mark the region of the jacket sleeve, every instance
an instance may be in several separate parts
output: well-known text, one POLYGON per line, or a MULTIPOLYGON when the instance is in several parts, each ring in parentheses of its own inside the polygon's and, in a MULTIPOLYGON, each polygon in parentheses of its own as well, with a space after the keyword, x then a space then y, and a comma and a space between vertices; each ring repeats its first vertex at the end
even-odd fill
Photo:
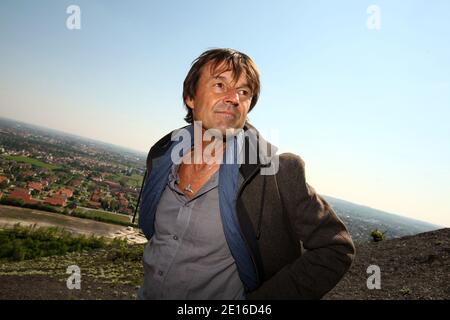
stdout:
POLYGON ((320 299, 336 285, 351 266, 355 252, 355 248, 348 230, 327 202, 315 192, 313 188, 305 182, 304 162, 300 157, 292 154, 285 154, 280 156, 280 165, 277 177, 279 191, 281 199, 284 205, 284 211, 291 226, 291 230, 297 240, 302 242, 305 252, 292 263, 283 267, 279 272, 265 282, 256 290, 248 294, 247 299, 320 299))

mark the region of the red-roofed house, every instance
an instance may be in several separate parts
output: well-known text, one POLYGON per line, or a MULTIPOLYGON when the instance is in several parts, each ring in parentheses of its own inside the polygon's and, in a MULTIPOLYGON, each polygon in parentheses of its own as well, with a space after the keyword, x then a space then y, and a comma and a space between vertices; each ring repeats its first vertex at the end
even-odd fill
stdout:
POLYGON ((9 184, 10 180, 5 176, 0 176, 0 183, 2 183, 6 181, 7 184, 9 184))
POLYGON ((72 197, 73 195, 73 190, 66 188, 62 188, 55 192, 55 195, 62 195, 68 198, 72 197))
POLYGON ((46 179, 42 180, 41 179, 41 184, 45 187, 47 187, 50 183, 50 181, 46 179))
POLYGON ((78 179, 73 179, 72 181, 71 179, 70 185, 76 188, 80 187, 82 183, 82 180, 78 179))
POLYGON ((37 190, 38 191, 42 191, 43 187, 42 183, 36 182, 29 182, 27 186, 28 186, 29 189, 37 190))
POLYGON ((8 197, 8 199, 15 200, 20 200, 28 204, 34 204, 38 203, 38 201, 34 199, 32 199, 30 194, 30 190, 21 188, 15 188, 10 194, 8 197))
POLYGON ((55 196, 47 198, 44 200, 44 204, 46 204, 54 206, 59 206, 64 207, 66 204, 66 198, 62 196, 55 195, 55 196))
POLYGON ((36 176, 36 173, 34 171, 28 170, 24 170, 26 171, 21 171, 20 175, 24 177, 32 177, 36 176))
POLYGON ((121 185, 119 183, 111 181, 106 180, 105 179, 104 184, 108 185, 111 189, 120 189, 121 187, 121 185))
POLYGON ((58 181, 59 178, 55 175, 51 175, 53 176, 49 176, 46 180, 49 184, 54 183, 57 181, 58 181))
POLYGON ((91 198, 90 200, 94 202, 100 202, 101 200, 101 194, 99 190, 97 190, 92 193, 91 198))
POLYGON ((125 194, 122 192, 117 192, 116 194, 118 202, 119 202, 119 206, 122 207, 126 208, 128 205, 128 201, 125 197, 125 194))

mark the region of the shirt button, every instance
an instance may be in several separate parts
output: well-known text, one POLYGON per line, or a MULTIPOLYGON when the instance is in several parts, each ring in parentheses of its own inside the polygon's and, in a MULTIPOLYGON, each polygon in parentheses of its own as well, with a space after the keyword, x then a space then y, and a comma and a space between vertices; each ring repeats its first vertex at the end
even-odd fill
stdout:
POLYGON ((163 275, 163 271, 159 270, 158 273, 159 276, 162 276, 163 275))
POLYGON ((178 238, 175 234, 173 237, 174 240, 178 240, 178 238))

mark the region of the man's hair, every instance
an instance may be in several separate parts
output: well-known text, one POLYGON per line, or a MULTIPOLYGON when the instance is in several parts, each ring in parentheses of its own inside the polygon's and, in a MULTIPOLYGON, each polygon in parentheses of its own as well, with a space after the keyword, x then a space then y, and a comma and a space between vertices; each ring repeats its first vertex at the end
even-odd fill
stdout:
POLYGON ((195 98, 198 82, 203 68, 207 63, 211 62, 211 70, 213 74, 219 74, 223 72, 231 70, 233 74, 233 81, 237 81, 243 71, 245 74, 252 94, 252 98, 249 111, 251 111, 256 104, 260 93, 260 83, 259 74, 256 65, 250 57, 243 53, 236 50, 225 48, 218 48, 206 51, 193 61, 192 65, 183 83, 183 99, 185 106, 187 109, 187 116, 183 119, 189 123, 193 123, 193 113, 191 108, 186 103, 187 98, 195 98), (217 69, 220 65, 220 70, 217 69))

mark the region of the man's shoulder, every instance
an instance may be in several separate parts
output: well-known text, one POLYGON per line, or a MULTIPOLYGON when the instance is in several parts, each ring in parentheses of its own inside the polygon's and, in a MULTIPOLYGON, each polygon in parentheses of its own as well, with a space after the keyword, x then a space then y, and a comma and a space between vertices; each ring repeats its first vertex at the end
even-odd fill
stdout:
POLYGON ((151 146, 150 151, 152 150, 156 150, 164 148, 171 140, 171 138, 173 131, 172 131, 168 133, 161 138, 155 143, 151 146))
POLYGON ((169 132, 157 141, 150 149, 149 153, 153 151, 156 152, 161 149, 163 149, 167 148, 170 144, 172 140, 172 137, 179 132, 184 129, 186 129, 190 126, 188 125, 183 127, 175 129, 169 132))
POLYGON ((288 153, 283 153, 279 155, 280 166, 282 165, 286 167, 286 169, 293 169, 296 167, 300 167, 303 169, 305 165, 305 163, 301 156, 298 155, 293 153, 287 152, 288 153))
POLYGON ((151 165, 152 159, 158 158, 160 156, 164 154, 168 147, 169 147, 172 140, 172 135, 175 130, 173 130, 165 135, 161 138, 154 144, 151 146, 147 156, 147 161, 146 161, 148 170, 150 167, 151 169, 151 165))
POLYGON ((278 171, 276 174, 276 178, 279 183, 281 182, 285 184, 291 185, 292 188, 296 189, 296 183, 302 182, 306 179, 305 174, 305 163, 303 159, 299 155, 292 153, 283 153, 279 155, 278 171))

